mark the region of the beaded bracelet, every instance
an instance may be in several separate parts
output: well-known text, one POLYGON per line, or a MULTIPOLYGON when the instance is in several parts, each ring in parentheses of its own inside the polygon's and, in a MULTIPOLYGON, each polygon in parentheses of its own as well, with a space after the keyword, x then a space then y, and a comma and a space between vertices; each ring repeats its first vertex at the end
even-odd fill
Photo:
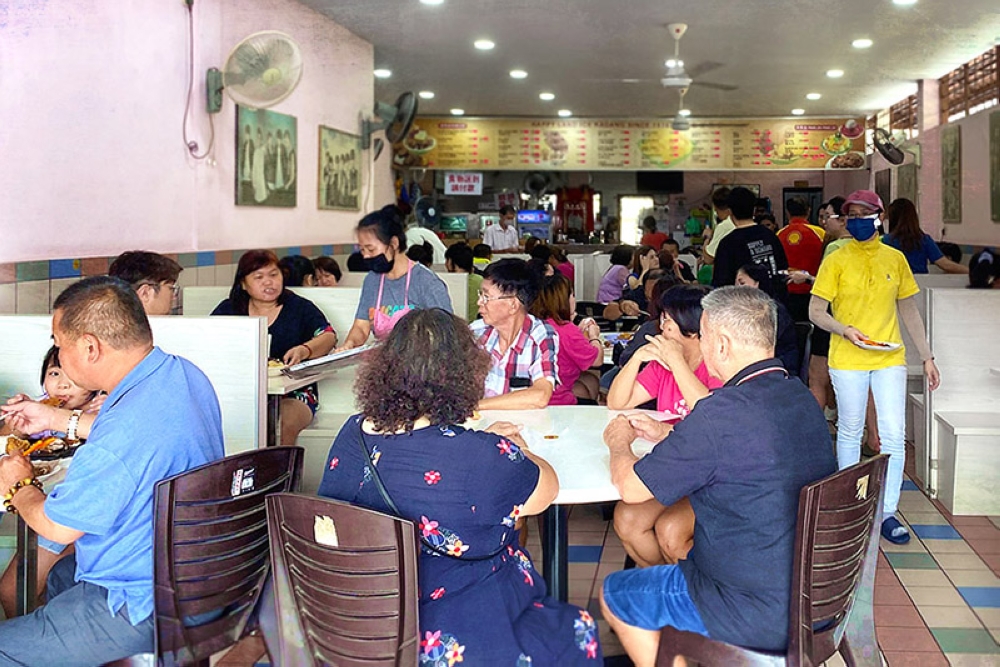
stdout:
POLYGON ((8 513, 17 514, 17 509, 12 505, 12 501, 16 493, 23 488, 29 486, 33 486, 44 493, 43 485, 36 477, 28 477, 19 481, 11 487, 9 491, 3 496, 3 504, 4 508, 8 513))

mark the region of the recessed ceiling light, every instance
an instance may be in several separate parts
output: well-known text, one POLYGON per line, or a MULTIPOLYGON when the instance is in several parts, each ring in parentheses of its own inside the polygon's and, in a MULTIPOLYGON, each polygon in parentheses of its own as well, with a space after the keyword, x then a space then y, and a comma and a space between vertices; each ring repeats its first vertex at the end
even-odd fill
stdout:
POLYGON ((450 110, 450 114, 457 116, 461 116, 465 114, 465 110, 460 108, 454 108, 450 110))
POLYGON ((860 38, 852 41, 852 47, 859 49, 865 49, 870 48, 873 44, 873 40, 866 38, 860 38))
POLYGON ((474 42, 474 47, 479 50, 491 50, 495 48, 495 44, 492 40, 486 39, 479 39, 474 42))
POLYGON ((421 3, 427 5, 439 5, 443 3, 443 0, 420 0, 421 3))
POLYGON ((561 117, 569 117, 573 115, 571 110, 565 109, 560 109, 557 114, 561 117))
POLYGON ((691 115, 691 111, 688 109, 682 109, 678 112, 680 116, 682 116, 687 117, 691 115))
POLYGON ((551 101, 555 99, 555 95, 550 92, 543 92, 539 94, 539 99, 546 101, 551 101))
POLYGON ((901 6, 907 6, 911 5, 916 4, 917 0, 893 0, 893 4, 901 6))
POLYGON ((420 91, 418 94, 420 98, 425 99, 432 99, 435 97, 435 93, 431 91, 420 91))
POLYGON ((805 97, 809 100, 813 100, 813 101, 821 99, 822 95, 819 93, 808 93, 805 97))
POLYGON ((388 78, 392 76, 392 71, 388 69, 382 68, 378 68, 380 69, 375 69, 373 73, 376 78, 388 78))
POLYGON ((794 115, 798 116, 803 115, 805 114, 805 110, 800 108, 796 108, 791 110, 791 114, 794 115))
POLYGON ((513 78, 518 79, 522 79, 527 78, 528 74, 525 70, 515 69, 509 72, 509 75, 513 78))
POLYGON ((844 76, 844 71, 839 69, 831 69, 826 72, 826 76, 830 78, 840 78, 844 76))

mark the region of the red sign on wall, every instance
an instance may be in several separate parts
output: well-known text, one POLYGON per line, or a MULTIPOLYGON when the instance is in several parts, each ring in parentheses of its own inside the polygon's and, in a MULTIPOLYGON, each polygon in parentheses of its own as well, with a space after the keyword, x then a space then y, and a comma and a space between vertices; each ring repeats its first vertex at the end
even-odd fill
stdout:
POLYGON ((478 172, 449 172, 445 174, 445 195, 481 195, 483 188, 483 174, 478 172))

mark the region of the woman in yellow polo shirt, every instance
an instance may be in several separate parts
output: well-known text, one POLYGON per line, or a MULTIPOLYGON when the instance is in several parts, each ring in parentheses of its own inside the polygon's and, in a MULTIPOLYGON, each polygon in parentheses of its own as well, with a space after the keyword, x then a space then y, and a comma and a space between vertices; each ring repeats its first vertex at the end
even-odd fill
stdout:
POLYGON ((836 395, 838 412, 837 453, 839 469, 858 463, 869 388, 875 400, 882 451, 890 456, 888 467, 881 534, 893 543, 904 544, 910 540, 909 532, 895 516, 900 494, 905 458, 904 431, 907 370, 896 308, 920 353, 930 391, 938 386, 940 378, 914 298, 919 290, 904 254, 880 242, 876 227, 884 208, 876 192, 860 190, 850 194, 842 208, 852 240, 823 261, 813 286, 809 314, 814 324, 832 333, 829 355, 830 374, 836 395), (832 316, 826 310, 832 305, 832 316))

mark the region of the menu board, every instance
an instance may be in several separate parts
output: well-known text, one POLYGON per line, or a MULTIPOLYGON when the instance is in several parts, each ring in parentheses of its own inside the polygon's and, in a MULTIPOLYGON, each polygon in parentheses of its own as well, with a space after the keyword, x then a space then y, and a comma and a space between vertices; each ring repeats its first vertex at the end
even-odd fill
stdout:
POLYGON ((672 130, 670 119, 647 120, 609 119, 506 119, 418 117, 406 137, 394 146, 394 161, 397 166, 455 170, 479 169, 508 170, 556 169, 561 170, 777 170, 865 169, 864 119, 692 119, 690 130, 672 130))

